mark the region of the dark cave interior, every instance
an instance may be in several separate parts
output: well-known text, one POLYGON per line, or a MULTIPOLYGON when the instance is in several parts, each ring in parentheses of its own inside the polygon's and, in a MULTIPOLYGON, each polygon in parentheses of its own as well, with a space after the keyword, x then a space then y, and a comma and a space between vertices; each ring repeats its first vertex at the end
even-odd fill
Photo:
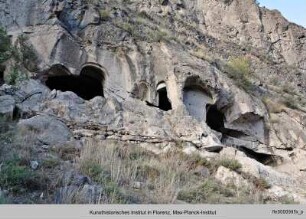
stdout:
POLYGON ((0 85, 4 84, 4 75, 5 67, 0 66, 0 85))
POLYGON ((103 73, 99 68, 88 66, 83 68, 79 76, 71 75, 57 75, 49 76, 46 82, 46 84, 50 89, 54 89, 62 91, 71 91, 73 92, 85 100, 89 100, 97 96, 104 96, 103 89, 103 84, 104 80, 103 73))
POLYGON ((168 98, 167 91, 166 87, 160 89, 156 92, 158 92, 159 100, 158 107, 162 110, 167 111, 172 109, 172 106, 168 98))
POLYGON ((218 110, 216 105, 212 105, 208 104, 206 108, 207 109, 206 118, 206 122, 209 127, 214 130, 223 133, 224 131, 224 114, 220 111, 218 110))

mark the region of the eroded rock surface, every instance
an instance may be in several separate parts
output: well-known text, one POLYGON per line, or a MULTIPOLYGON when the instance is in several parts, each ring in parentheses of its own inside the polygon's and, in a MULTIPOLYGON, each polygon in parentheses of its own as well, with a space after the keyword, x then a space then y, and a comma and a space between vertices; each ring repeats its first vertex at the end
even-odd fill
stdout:
MULTIPOLYGON (((305 179, 305 149, 306 141, 305 130, 306 46, 306 29, 289 22, 278 12, 259 7, 254 0, 161 1, 157 0, 145 1, 136 0, 127 2, 119 0, 112 1, 30 0, 2 0, 0 6, 0 23, 12 38, 12 43, 18 44, 21 35, 27 46, 37 58, 27 60, 22 67, 23 72, 32 79, 24 81, 17 86, 3 85, 0 90, 0 114, 13 118, 13 112, 21 119, 18 124, 20 129, 37 131, 37 139, 41 144, 51 146, 74 139, 82 142, 85 138, 110 139, 137 144, 158 154, 178 146, 185 152, 191 151, 210 158, 217 156, 215 152, 227 153, 226 150, 233 150, 231 157, 238 160, 243 166, 242 171, 258 178, 264 178, 273 185, 287 188, 291 183, 305 179), (234 58, 239 61, 234 67, 229 65, 234 58), (267 166, 274 164, 279 168, 267 166), (295 168, 299 170, 290 173, 295 168)), ((216 178, 227 183, 229 177, 239 184, 243 182, 240 176, 220 168, 216 178)), ((94 195, 103 189, 88 185, 82 191, 94 195)), ((4 78, 10 75, 15 62, 7 61, 4 73, 4 78)), ((63 188, 59 193, 73 193, 77 189, 73 186, 63 188)), ((85 197, 86 201, 93 202, 91 198, 85 197)), ((272 188, 275 193, 281 190, 272 188)))

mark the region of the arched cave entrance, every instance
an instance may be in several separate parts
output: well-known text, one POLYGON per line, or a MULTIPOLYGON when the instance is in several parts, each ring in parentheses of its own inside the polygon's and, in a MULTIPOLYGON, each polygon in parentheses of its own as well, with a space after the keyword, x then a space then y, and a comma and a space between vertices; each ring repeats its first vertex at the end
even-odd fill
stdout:
POLYGON ((165 83, 161 83, 157 86, 158 100, 158 107, 162 110, 167 111, 172 109, 172 106, 170 101, 168 97, 166 85, 165 83))
POLYGON ((48 75, 48 79, 46 80, 46 84, 50 89, 54 89, 63 91, 71 91, 73 92, 85 100, 89 100, 97 96, 104 96, 103 91, 104 76, 103 71, 96 67, 92 66, 84 66, 79 76, 71 75, 68 69, 61 65, 57 65, 50 68, 48 75))
POLYGON ((212 105, 208 104, 206 108, 207 109, 206 120, 207 125, 212 129, 219 132, 223 133, 225 132, 224 123, 224 118, 225 118, 223 113, 222 112, 218 110, 216 105, 212 105))

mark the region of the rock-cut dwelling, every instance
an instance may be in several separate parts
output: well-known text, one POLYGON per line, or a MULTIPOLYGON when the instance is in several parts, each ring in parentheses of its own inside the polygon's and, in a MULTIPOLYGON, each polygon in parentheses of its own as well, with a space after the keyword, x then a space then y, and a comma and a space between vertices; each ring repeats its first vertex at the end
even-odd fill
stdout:
POLYGON ((105 79, 105 75, 103 71, 99 68, 95 66, 89 65, 84 66, 81 70, 80 75, 72 75, 68 69, 62 65, 57 64, 51 67, 48 72, 47 77, 46 84, 51 90, 54 89, 62 91, 71 91, 75 93, 82 98, 86 100, 89 100, 97 96, 104 96, 103 86, 105 79))

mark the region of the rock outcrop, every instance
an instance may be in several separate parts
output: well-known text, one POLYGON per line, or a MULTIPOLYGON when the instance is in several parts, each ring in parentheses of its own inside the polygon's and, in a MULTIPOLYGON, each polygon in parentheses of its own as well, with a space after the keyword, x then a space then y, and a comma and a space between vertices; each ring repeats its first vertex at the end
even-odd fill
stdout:
MULTIPOLYGON (((22 55, 26 61, 22 65, 23 73, 32 78, 11 89, 4 85, 0 88, 0 114, 21 119, 18 124, 20 128, 38 131, 37 140, 46 145, 53 145, 74 139, 81 141, 85 138, 113 139, 125 142, 135 142, 159 154, 179 144, 183 149, 194 147, 202 156, 233 146, 246 156, 237 158, 245 168, 243 172, 250 172, 256 177, 263 177, 272 185, 289 186, 289 173, 280 173, 267 165, 288 165, 282 168, 306 168, 298 156, 301 150, 305 155, 306 137, 305 133, 306 103, 306 29, 288 21, 278 12, 261 7, 253 0, 162 1, 156 0, 147 1, 137 0, 128 1, 41 0, 2 0, 0 4, 0 25, 5 27, 14 44, 20 47, 20 35, 25 40, 28 53, 22 55)), ((227 182, 229 177, 239 184, 245 183, 237 174, 221 167, 216 174, 221 181, 227 182)), ((7 61, 4 76, 8 76, 15 61, 7 61)), ((84 192, 97 192, 95 187, 84 187, 84 192)), ((75 191, 75 187, 70 187, 61 193, 75 191)))

